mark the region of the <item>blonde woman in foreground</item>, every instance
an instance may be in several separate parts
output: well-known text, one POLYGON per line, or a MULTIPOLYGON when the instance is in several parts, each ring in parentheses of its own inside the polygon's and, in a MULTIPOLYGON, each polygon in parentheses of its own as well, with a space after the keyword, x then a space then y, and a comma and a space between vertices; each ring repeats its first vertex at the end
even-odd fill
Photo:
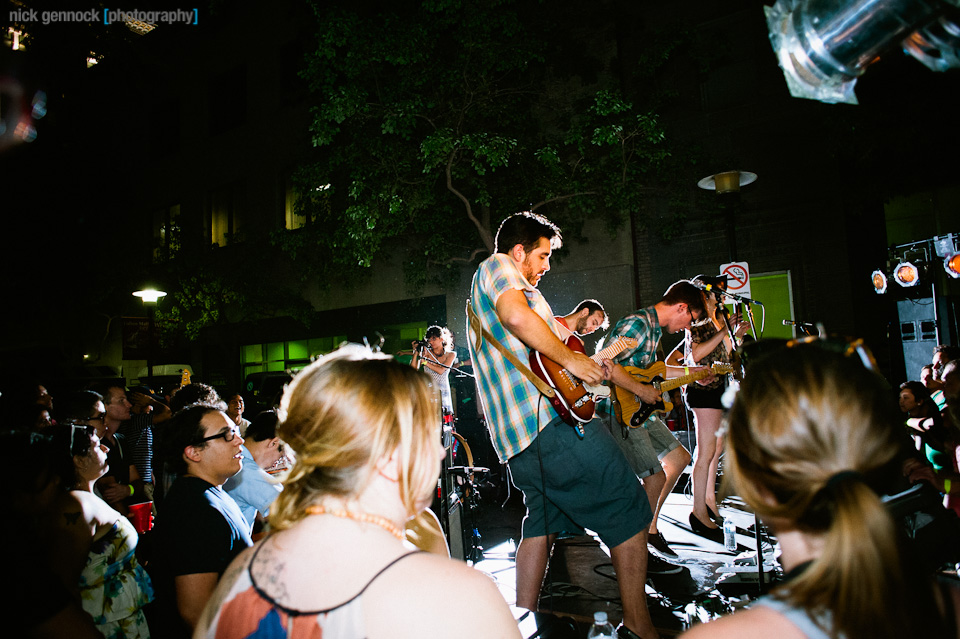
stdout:
POLYGON ((903 425, 878 376, 864 368, 856 357, 844 357, 815 345, 799 345, 763 358, 751 366, 729 417, 727 473, 730 491, 742 497, 775 533, 782 548, 781 562, 788 578, 747 610, 690 629, 683 638, 853 638, 957 637, 957 614, 960 602, 956 589, 937 584, 930 575, 919 572, 901 544, 898 527, 879 497, 897 482, 903 446, 903 425))
POLYGON ((360 346, 347 346, 313 364, 298 375, 284 393, 278 435, 296 452, 296 463, 271 513, 271 534, 238 557, 224 575, 193 636, 223 639, 269 637, 343 639, 459 636, 480 638, 519 637, 518 625, 490 577, 461 563, 416 550, 403 540, 403 523, 428 506, 436 486, 441 458, 439 404, 426 375, 360 346), (449 605, 451 592, 478 612, 465 624, 461 607, 449 605))

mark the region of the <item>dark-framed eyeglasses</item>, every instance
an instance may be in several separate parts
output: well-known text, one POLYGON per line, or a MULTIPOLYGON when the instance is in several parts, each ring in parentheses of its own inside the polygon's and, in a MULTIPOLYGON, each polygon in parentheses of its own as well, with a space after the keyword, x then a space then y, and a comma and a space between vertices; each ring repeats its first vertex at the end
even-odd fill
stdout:
POLYGON ((219 438, 223 438, 225 442, 230 442, 234 440, 237 435, 239 435, 239 428, 231 427, 216 434, 198 439, 196 442, 198 444, 217 439, 219 438))
POLYGON ((95 416, 87 418, 86 421, 99 421, 103 422, 105 419, 106 413, 104 412, 100 412, 95 416))

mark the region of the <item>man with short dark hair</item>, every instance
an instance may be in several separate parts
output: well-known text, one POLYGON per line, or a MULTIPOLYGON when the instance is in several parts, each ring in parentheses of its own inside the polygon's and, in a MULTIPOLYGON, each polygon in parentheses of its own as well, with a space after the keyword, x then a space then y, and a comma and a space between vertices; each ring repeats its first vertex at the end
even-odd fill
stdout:
POLYGON ((246 436, 246 430, 249 426, 251 422, 243 417, 245 406, 243 397, 239 392, 226 395, 227 408, 225 412, 230 419, 238 426, 241 436, 246 436))
POLYGON ((189 637, 220 577, 234 557, 251 544, 250 528, 235 501, 222 489, 222 485, 241 469, 243 439, 234 423, 214 405, 194 404, 179 411, 165 426, 161 447, 166 464, 177 476, 159 511, 154 532, 155 554, 152 564, 157 592, 158 614, 149 621, 152 631, 158 622, 164 627, 155 636, 172 637, 189 637))
POLYGON ((597 330, 609 328, 609 319, 602 305, 597 300, 587 299, 580 302, 570 314, 557 318, 572 332, 581 337, 591 334, 597 330))
MULTIPOLYGON (((622 336, 637 339, 639 343, 636 348, 625 350, 614 358, 618 365, 612 371, 611 382, 632 393, 645 403, 656 403, 661 399, 659 390, 650 384, 640 382, 624 369, 624 365, 645 369, 650 367, 657 359, 657 349, 663 332, 674 333, 687 329, 706 312, 703 293, 689 281, 682 280, 671 285, 655 305, 634 312, 619 320, 609 332, 610 341, 622 336)), ((670 560, 679 557, 669 546, 656 526, 660 510, 682 472, 691 459, 690 454, 655 414, 645 421, 642 427, 630 430, 626 439, 619 435, 620 427, 611 425, 616 440, 637 476, 642 482, 654 514, 648 533, 650 549, 663 559, 670 560)), ((667 367, 666 377, 670 378, 684 374, 684 368, 667 367)), ((627 422, 631 417, 624 414, 623 419, 627 422)))
POLYGON ((497 232, 495 253, 481 263, 472 281, 470 305, 477 319, 471 319, 469 347, 492 440, 500 459, 509 465, 513 481, 523 491, 527 514, 523 523, 523 537, 516 551, 517 606, 536 610, 552 544, 560 532, 578 533, 587 527, 595 531, 610 549, 621 596, 623 616, 620 637, 658 637, 646 605, 646 531, 651 515, 643 490, 609 433, 596 419, 582 426, 582 433, 564 423, 522 370, 485 338, 478 342, 477 331, 484 328, 516 359, 527 362, 530 349, 536 350, 582 380, 596 385, 606 377, 603 368, 584 354, 573 351, 563 343, 572 333, 554 318, 552 310, 536 286, 549 269, 551 252, 561 244, 560 230, 544 217, 526 211, 506 218, 497 232))
POLYGON ((147 501, 148 497, 144 489, 144 483, 134 463, 133 450, 124 436, 118 433, 121 425, 131 418, 131 404, 128 400, 123 386, 108 383, 100 385, 94 389, 102 395, 105 411, 103 418, 103 433, 100 437, 101 441, 108 449, 107 461, 109 466, 107 473, 96 482, 97 489, 108 504, 122 514, 126 515, 130 504, 147 501))

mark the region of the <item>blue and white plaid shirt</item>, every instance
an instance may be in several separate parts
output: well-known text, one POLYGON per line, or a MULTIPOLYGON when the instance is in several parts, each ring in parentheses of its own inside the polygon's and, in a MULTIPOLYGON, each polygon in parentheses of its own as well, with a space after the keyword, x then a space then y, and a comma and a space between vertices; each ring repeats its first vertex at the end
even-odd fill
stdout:
MULTIPOLYGON (((477 349, 470 331, 469 348, 477 379, 477 386, 494 446, 501 461, 506 461, 523 451, 538 435, 539 430, 555 418, 556 414, 548 399, 542 396, 535 386, 491 344, 485 342, 477 349)), ((530 349, 504 327, 496 311, 496 303, 502 293, 512 290, 522 290, 530 308, 543 319, 558 338, 562 335, 549 305, 541 293, 526 280, 512 258, 505 254, 494 254, 481 263, 473 279, 471 290, 471 302, 484 327, 522 362, 528 363, 530 349)))

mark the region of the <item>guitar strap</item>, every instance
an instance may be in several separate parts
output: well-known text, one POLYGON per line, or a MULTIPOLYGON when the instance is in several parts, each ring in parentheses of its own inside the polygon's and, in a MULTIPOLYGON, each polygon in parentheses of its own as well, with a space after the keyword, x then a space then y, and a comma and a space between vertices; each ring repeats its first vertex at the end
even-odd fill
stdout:
POLYGON ((483 326, 479 316, 475 312, 472 305, 472 300, 467 299, 466 311, 468 318, 468 326, 476 352, 480 350, 485 339, 494 347, 537 388, 539 392, 550 398, 555 397, 556 391, 540 378, 524 363, 520 360, 498 340, 483 326))

